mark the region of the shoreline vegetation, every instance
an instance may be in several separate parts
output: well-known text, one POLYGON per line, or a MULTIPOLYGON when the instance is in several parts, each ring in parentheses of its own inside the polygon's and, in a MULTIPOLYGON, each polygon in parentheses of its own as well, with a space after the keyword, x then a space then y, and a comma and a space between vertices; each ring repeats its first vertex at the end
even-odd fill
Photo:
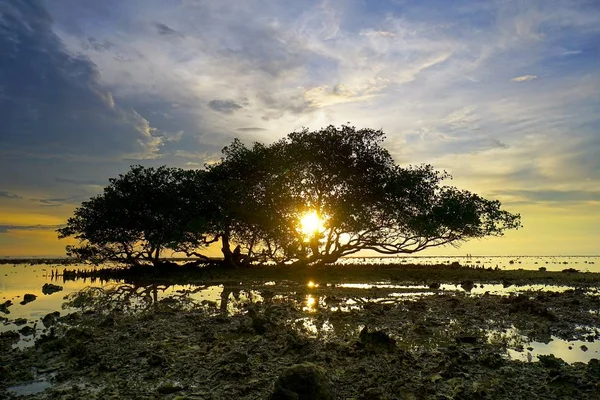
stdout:
MULTIPOLYGON (((428 285, 438 283, 458 284, 469 283, 488 283, 510 285, 545 284, 560 284, 590 286, 598 285, 600 281, 600 272, 584 272, 576 268, 568 267, 558 271, 548 271, 542 266, 536 270, 514 269, 503 269, 476 264, 464 266, 459 263, 426 265, 421 264, 355 263, 303 266, 293 265, 268 265, 232 268, 218 261, 211 263, 204 262, 199 265, 188 263, 186 259, 173 259, 162 264, 154 265, 112 265, 108 267, 81 266, 76 269, 65 268, 61 273, 63 280, 71 280, 89 278, 104 280, 122 280, 134 282, 163 283, 202 283, 224 281, 292 280, 299 282, 310 280, 353 283, 386 281, 428 285), (176 263, 183 262, 183 266, 176 263)), ((61 265, 80 265, 80 262, 70 262, 61 265)), ((48 260, 47 265, 56 265, 55 260, 48 260)), ((21 263, 33 263, 30 259, 21 263)))

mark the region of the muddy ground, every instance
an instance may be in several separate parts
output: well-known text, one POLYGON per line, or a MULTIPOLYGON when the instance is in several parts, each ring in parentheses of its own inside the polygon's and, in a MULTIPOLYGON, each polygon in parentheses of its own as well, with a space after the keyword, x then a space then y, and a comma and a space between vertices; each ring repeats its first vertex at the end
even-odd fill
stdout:
POLYGON ((528 292, 510 296, 482 295, 472 296, 465 292, 446 292, 433 290, 433 294, 377 302, 382 296, 381 289, 354 289, 322 284, 309 287, 302 285, 275 285, 261 291, 260 296, 239 296, 241 287, 231 291, 232 307, 226 308, 212 301, 188 302, 185 297, 169 298, 156 302, 149 296, 135 300, 148 303, 141 311, 131 312, 131 298, 116 297, 117 291, 92 290, 68 300, 81 311, 60 317, 48 316, 46 334, 37 338, 35 346, 22 350, 12 348, 19 335, 3 334, 0 343, 0 398, 71 399, 309 399, 600 399, 600 361, 593 359, 587 363, 568 364, 551 355, 527 363, 507 358, 508 348, 523 350, 529 339, 544 343, 553 337, 590 342, 600 340, 600 297, 597 289, 589 287, 563 292, 528 292), (50 387, 39 393, 19 398, 10 387, 40 380, 50 387), (319 392, 294 394, 294 382, 301 386, 317 387, 319 392))

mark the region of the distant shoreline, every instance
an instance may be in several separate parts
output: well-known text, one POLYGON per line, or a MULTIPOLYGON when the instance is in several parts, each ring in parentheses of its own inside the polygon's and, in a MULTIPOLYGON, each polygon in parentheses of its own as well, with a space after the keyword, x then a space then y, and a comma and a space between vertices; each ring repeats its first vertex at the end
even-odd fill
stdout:
MULTIPOLYGON (((569 254, 565 255, 469 255, 403 255, 391 256, 387 255, 377 256, 358 256, 354 255, 342 257, 339 259, 413 259, 417 258, 428 259, 455 258, 465 259, 480 258, 568 258, 584 258, 589 257, 593 258, 600 257, 600 254, 586 255, 577 255, 569 254)), ((82 261, 69 258, 70 257, 50 256, 4 256, 0 255, 0 264, 5 263, 9 261, 13 263, 27 263, 33 261, 41 261, 62 263, 69 260, 69 263, 82 263, 82 261)), ((176 257, 164 258, 168 261, 190 261, 197 260, 197 258, 176 257)), ((211 260, 220 260, 220 257, 210 257, 211 260)))

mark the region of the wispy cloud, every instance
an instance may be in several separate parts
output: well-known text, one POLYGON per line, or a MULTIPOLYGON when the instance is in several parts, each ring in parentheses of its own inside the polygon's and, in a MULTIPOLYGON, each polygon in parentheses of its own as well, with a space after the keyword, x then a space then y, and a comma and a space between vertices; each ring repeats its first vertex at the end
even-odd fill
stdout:
POLYGON ((215 111, 226 114, 230 114, 243 108, 241 105, 232 100, 220 100, 214 99, 216 100, 212 100, 208 103, 209 107, 215 111))
POLYGON ((538 76, 534 75, 525 75, 523 76, 515 77, 511 79, 511 81, 516 82, 522 82, 534 80, 538 78, 538 76))
POLYGON ((14 193, 9 192, 0 190, 0 197, 10 199, 22 199, 22 197, 14 193))
POLYGON ((59 229, 65 225, 0 225, 0 234, 7 233, 11 231, 35 231, 39 230, 48 231, 59 229))
POLYGON ((595 191, 591 190, 587 191, 579 190, 506 190, 497 192, 498 195, 513 198, 513 200, 536 202, 548 202, 552 203, 557 202, 600 202, 600 191, 595 191))
POLYGON ((159 22, 155 22, 154 25, 157 31, 160 35, 174 37, 183 37, 183 35, 179 32, 171 28, 165 24, 159 22))

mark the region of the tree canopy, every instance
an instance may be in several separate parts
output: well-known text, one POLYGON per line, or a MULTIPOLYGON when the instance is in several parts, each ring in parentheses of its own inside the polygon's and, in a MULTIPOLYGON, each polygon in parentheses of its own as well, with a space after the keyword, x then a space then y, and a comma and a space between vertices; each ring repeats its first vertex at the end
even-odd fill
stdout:
POLYGON ((85 202, 75 210, 73 217, 69 218, 65 227, 57 230, 60 239, 72 236, 79 240, 79 246, 67 246, 67 255, 98 263, 107 260, 121 260, 131 264, 137 264, 143 261, 158 263, 163 259, 165 251, 181 252, 191 255, 199 255, 194 251, 211 243, 206 235, 208 210, 203 203, 196 203, 196 198, 206 196, 204 180, 207 171, 199 170, 185 170, 167 167, 147 168, 138 165, 132 167, 130 171, 116 178, 111 178, 103 193, 85 202))
POLYGON ((383 145, 384 133, 379 130, 329 126, 318 131, 300 130, 270 145, 255 143, 249 147, 237 139, 223 150, 222 160, 199 170, 185 170, 167 167, 153 168, 135 166, 126 174, 111 180, 104 193, 82 204, 59 232, 59 238, 73 236, 80 241, 79 245, 68 248, 69 254, 88 260, 120 259, 133 264, 144 260, 157 263, 165 256, 165 250, 203 257, 202 248, 219 240, 225 262, 234 265, 267 262, 316 264, 334 262, 341 257, 367 250, 389 255, 417 252, 433 246, 454 245, 473 238, 502 235, 505 230, 520 228, 520 216, 503 210, 499 201, 485 199, 476 194, 443 184, 451 176, 428 165, 403 167, 396 164, 383 145))

